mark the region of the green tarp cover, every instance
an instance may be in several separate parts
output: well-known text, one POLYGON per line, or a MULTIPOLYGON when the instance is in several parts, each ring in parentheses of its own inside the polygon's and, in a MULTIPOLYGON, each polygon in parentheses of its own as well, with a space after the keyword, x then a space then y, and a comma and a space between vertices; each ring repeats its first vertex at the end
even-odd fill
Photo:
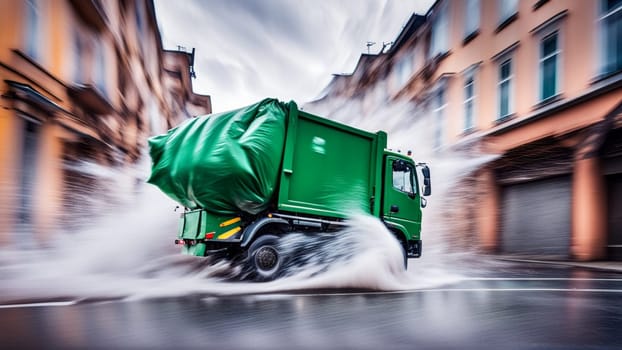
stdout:
POLYGON ((176 201, 189 208, 202 208, 217 214, 235 214, 241 211, 254 214, 266 209, 274 193, 285 142, 286 122, 289 105, 274 99, 265 99, 260 102, 237 110, 194 118, 167 132, 149 139, 150 155, 153 161, 151 175, 147 182, 155 185, 176 201))

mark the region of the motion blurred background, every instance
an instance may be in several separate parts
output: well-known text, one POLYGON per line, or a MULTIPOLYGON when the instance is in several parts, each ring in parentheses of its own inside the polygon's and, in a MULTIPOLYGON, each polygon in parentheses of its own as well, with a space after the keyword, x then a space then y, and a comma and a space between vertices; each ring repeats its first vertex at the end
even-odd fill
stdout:
POLYGON ((147 139, 194 117, 212 112, 212 96, 220 111, 245 105, 267 96, 296 100, 305 110, 363 128, 387 130, 392 147, 429 161, 438 171, 434 219, 427 219, 425 229, 443 239, 448 250, 507 254, 561 260, 622 260, 622 0, 521 0, 356 1, 339 4, 284 1, 192 1, 0 0, 0 250, 46 249, 58 236, 79 236, 93 221, 134 200, 148 173, 147 139), (199 84, 204 93, 194 92, 199 84))

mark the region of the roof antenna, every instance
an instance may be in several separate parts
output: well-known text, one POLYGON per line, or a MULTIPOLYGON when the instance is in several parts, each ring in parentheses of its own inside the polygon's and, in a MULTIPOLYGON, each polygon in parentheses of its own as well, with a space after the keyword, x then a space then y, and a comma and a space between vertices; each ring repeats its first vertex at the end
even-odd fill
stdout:
POLYGON ((366 53, 370 54, 370 47, 376 44, 376 42, 367 41, 366 46, 367 46, 367 50, 368 52, 366 53))
POLYGON ((392 41, 388 42, 384 42, 383 40, 382 44, 382 48, 380 52, 383 53, 384 53, 386 47, 391 45, 395 42, 392 41))

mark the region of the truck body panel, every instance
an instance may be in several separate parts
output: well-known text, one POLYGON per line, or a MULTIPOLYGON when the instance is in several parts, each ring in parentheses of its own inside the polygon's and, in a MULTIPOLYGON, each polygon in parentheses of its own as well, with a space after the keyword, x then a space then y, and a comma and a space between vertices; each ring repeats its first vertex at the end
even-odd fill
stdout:
POLYGON ((204 209, 197 209, 182 213, 180 217, 179 232, 178 237, 182 239, 195 240, 211 239, 218 240, 231 240, 240 239, 241 233, 241 227, 242 222, 241 217, 237 216, 218 215, 210 212, 204 209))
POLYGON ((386 146, 386 135, 383 131, 375 134, 353 128, 292 108, 289 114, 284 155, 279 184, 278 209, 283 211, 320 216, 345 218, 353 211, 369 213, 377 216, 379 212, 379 204, 373 203, 372 199, 379 197, 381 188, 378 164, 382 159, 382 152, 386 146))

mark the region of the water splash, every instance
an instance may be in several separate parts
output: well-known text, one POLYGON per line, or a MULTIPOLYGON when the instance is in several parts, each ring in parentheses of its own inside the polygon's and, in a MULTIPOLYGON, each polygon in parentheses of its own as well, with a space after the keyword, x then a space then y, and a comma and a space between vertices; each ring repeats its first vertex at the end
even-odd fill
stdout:
MULTIPOLYGON (((405 98, 392 98, 387 91, 392 91, 389 80, 380 80, 353 97, 346 97, 337 95, 312 102, 303 107, 307 111, 331 118, 356 127, 371 131, 384 130, 388 135, 388 148, 405 153, 410 150, 416 162, 425 162, 431 167, 433 195, 428 199, 428 206, 424 209, 422 224, 422 238, 424 242, 423 259, 415 260, 417 264, 425 261, 437 268, 443 268, 464 260, 464 254, 472 254, 477 248, 477 229, 473 225, 474 220, 463 216, 467 203, 476 203, 478 191, 476 171, 486 164, 496 159, 497 155, 485 154, 471 144, 457 147, 448 143, 439 147, 435 141, 435 130, 438 116, 431 111, 432 107, 419 99, 415 101, 405 98)), ((443 123, 447 128, 449 116, 445 114, 443 123)), ((476 213, 477 207, 468 209, 476 213)))
MULTIPOLYGON (((81 228, 75 235, 61 229, 50 249, 0 251, 0 300, 63 297, 84 298, 142 298, 193 295, 222 295, 288 292, 306 290, 363 290, 391 291, 433 287, 459 280, 463 277, 455 271, 456 264, 464 260, 466 253, 449 253, 458 232, 452 231, 453 223, 444 210, 450 203, 447 194, 456 187, 457 181, 495 157, 486 155, 467 156, 449 152, 442 154, 433 149, 426 118, 418 116, 411 103, 402 101, 387 102, 386 92, 380 87, 371 91, 372 105, 367 99, 337 101, 305 109, 368 130, 386 130, 389 135, 389 148, 414 151, 415 159, 431 164, 434 192, 424 213, 422 236, 424 247, 422 259, 409 259, 409 268, 404 272, 401 250, 392 235, 377 218, 353 213, 346 228, 333 236, 318 235, 312 236, 301 233, 289 234, 281 243, 283 249, 294 254, 297 258, 286 266, 285 277, 268 283, 233 282, 242 272, 240 267, 223 260, 182 256, 172 243, 176 235, 177 215, 172 209, 177 205, 152 186, 139 185, 145 180, 149 167, 147 160, 133 169, 109 170, 86 163, 72 164, 70 170, 105 180, 106 186, 92 189, 98 191, 116 189, 111 195, 120 200, 111 205, 109 201, 93 202, 89 206, 102 209, 105 215, 98 217, 85 214, 79 224, 81 228)), ((80 215, 80 206, 71 210, 80 215)))
POLYGON ((4 262, 0 270, 0 296, 5 299, 49 298, 62 296, 82 298, 139 298, 179 296, 196 294, 209 295, 221 295, 267 293, 306 290, 332 289, 402 290, 431 285, 412 275, 422 270, 413 263, 410 270, 404 271, 400 247, 391 234, 377 218, 358 214, 349 220, 348 226, 333 237, 324 235, 312 236, 300 233, 289 234, 281 243, 284 252, 297 252, 295 261, 285 267, 285 277, 268 283, 230 282, 240 273, 239 266, 232 266, 229 262, 180 255, 171 243, 175 234, 176 216, 172 211, 173 205, 162 193, 146 188, 139 201, 129 210, 121 210, 114 215, 103 218, 78 235, 60 237, 51 249, 31 251, 3 251, 0 260, 4 262))
POLYGON ((173 211, 175 204, 153 187, 144 187, 136 200, 116 209, 114 213, 95 220, 78 234, 60 233, 50 249, 0 251, 0 299, 7 300, 62 297, 83 298, 134 298, 168 297, 198 294, 205 295, 221 295, 267 293, 307 290, 339 290, 343 289, 388 290, 401 290, 424 287, 446 282, 455 276, 447 274, 433 278, 422 278, 426 270, 412 260, 410 270, 404 271, 401 250, 396 240, 378 219, 367 215, 357 214, 350 219, 346 228, 333 236, 296 233, 288 235, 280 244, 285 252, 295 253, 295 259, 285 266, 285 277, 268 283, 231 282, 241 274, 240 267, 225 261, 180 255, 172 243, 176 233, 177 216, 173 211))

